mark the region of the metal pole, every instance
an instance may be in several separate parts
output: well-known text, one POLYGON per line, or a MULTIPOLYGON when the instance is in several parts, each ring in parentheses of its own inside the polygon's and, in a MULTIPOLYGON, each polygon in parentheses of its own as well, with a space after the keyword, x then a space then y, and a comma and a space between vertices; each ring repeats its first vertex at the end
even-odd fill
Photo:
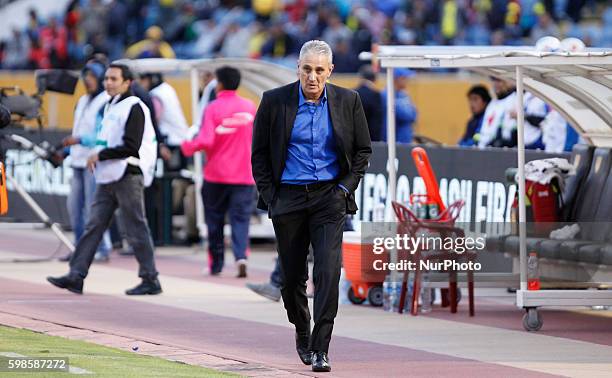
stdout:
POLYGON ((520 290, 523 291, 527 289, 527 262, 526 239, 526 217, 525 196, 526 192, 525 185, 525 172, 524 168, 525 164, 524 124, 523 90, 523 71, 521 66, 516 66, 516 89, 517 93, 516 100, 516 106, 518 149, 517 148, 518 161, 519 219, 519 255, 520 277, 520 290))
MULTIPOLYGON (((386 80, 387 102, 387 129, 388 165, 388 173, 389 179, 388 184, 389 206, 391 200, 396 200, 396 193, 397 175, 395 163, 396 159, 396 133, 395 110, 395 93, 393 76, 394 74, 394 69, 388 66, 386 80)), ((385 211, 385 221, 392 221, 392 213, 385 211)))
POLYGON ((13 188, 22 198, 36 214, 41 220, 44 224, 51 228, 57 237, 70 251, 70 252, 74 252, 75 248, 73 244, 64 234, 60 226, 56 223, 52 222, 50 218, 44 211, 29 194, 23 188, 13 177, 7 174, 6 176, 8 184, 9 182, 13 188))
MULTIPOLYGON (((205 232, 204 213, 204 209, 201 195, 201 191, 203 180, 203 157, 201 152, 194 153, 194 175, 195 193, 196 215, 196 223, 200 236, 203 237, 205 232)), ((199 73, 197 69, 193 68, 190 72, 191 88, 192 125, 199 125, 201 121, 198 107, 199 99, 199 73)))
MULTIPOLYGON (((396 191, 397 175, 395 163, 396 157, 396 137, 395 102, 395 93, 393 75, 394 77, 394 68, 388 67, 386 72, 387 110, 387 137, 388 159, 387 163, 388 177, 388 192, 387 205, 391 207, 391 201, 396 199, 396 191)), ((389 256, 390 262, 395 263, 398 261, 398 254, 396 248, 389 249, 389 256)), ((393 269, 390 274, 392 282, 398 282, 399 278, 399 272, 393 269)), ((385 210, 385 221, 392 222, 393 212, 385 210)), ((391 226, 390 222, 386 225, 391 226)))

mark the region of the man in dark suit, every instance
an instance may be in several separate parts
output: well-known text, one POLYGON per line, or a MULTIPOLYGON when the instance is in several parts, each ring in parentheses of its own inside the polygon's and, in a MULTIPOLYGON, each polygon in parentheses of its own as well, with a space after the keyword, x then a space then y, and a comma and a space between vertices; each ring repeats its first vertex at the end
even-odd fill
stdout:
POLYGON ((338 305, 338 287, 340 274, 342 235, 346 214, 354 214, 357 209, 353 194, 365 172, 371 152, 370 140, 367 123, 359 96, 356 92, 326 83, 333 69, 331 48, 323 41, 309 41, 302 46, 298 62, 299 81, 265 92, 255 118, 252 155, 253 173, 259 193, 258 208, 267 210, 274 226, 283 281, 281 292, 288 319, 296 328, 296 349, 303 364, 312 365, 313 371, 323 372, 331 370, 327 354, 338 305), (311 335, 309 311, 306 292, 308 274, 307 255, 311 244, 314 252, 314 327, 311 335))

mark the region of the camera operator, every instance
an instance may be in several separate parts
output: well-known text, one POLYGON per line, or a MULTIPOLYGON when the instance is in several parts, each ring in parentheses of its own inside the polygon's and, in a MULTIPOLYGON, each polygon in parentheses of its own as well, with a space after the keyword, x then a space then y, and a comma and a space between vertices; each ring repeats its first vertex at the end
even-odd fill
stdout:
POLYGON ((70 261, 70 273, 60 277, 48 277, 47 280, 55 286, 80 294, 97 246, 110 223, 115 210, 119 207, 129 242, 133 248, 139 265, 139 275, 142 279, 142 283, 132 289, 126 291, 126 295, 160 294, 162 291, 155 265, 152 240, 144 215, 144 186, 151 183, 156 161, 156 148, 155 135, 149 110, 129 89, 134 76, 127 66, 119 64, 111 64, 105 74, 105 88, 112 99, 105 105, 101 131, 96 144, 105 146, 100 152, 90 155, 87 162, 88 168, 93 169, 96 180, 96 190, 85 232, 80 240, 70 261))
MULTIPOLYGON (((103 83, 106 65, 98 60, 90 60, 82 70, 81 75, 87 93, 78 100, 74 115, 74 124, 71 136, 65 137, 62 144, 66 147, 70 146, 71 166, 73 170, 73 175, 67 205, 71 223, 75 236, 76 245, 82 237, 95 191, 95 179, 93 173, 87 169, 87 158, 94 152, 97 136, 100 131, 104 105, 109 101, 110 97, 103 87, 103 83)), ((94 261, 108 261, 111 248, 111 244, 109 232, 105 232, 97 250, 94 261)), ((63 259, 68 262, 70 256, 63 259)))

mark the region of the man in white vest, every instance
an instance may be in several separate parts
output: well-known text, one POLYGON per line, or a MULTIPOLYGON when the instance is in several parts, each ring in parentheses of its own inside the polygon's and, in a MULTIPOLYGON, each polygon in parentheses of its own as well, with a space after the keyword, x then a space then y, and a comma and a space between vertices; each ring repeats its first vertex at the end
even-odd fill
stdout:
POLYGON ((129 243, 133 247, 139 266, 138 276, 143 280, 137 287, 126 291, 126 295, 160 294, 162 291, 154 261, 153 244, 144 214, 144 187, 152 182, 155 165, 157 146, 149 109, 129 90, 133 75, 127 66, 119 64, 111 64, 105 74, 105 88, 111 99, 105 106, 101 130, 96 143, 100 148, 87 159, 87 165, 94 173, 96 181, 96 190, 84 234, 78 243, 70 262, 70 270, 68 274, 60 277, 47 277, 48 281, 58 287, 63 288, 82 295, 83 283, 93 259, 96 248, 109 224, 116 209, 120 208, 129 243))
MULTIPOLYGON (((83 234, 89 211, 95 191, 95 180, 92 172, 88 170, 86 166, 88 158, 95 146, 97 136, 101 128, 102 113, 101 111, 110 98, 104 89, 103 84, 106 66, 102 61, 90 60, 82 70, 82 79, 87 93, 80 97, 75 108, 73 129, 71 135, 63 139, 63 146, 70 146, 70 163, 73 174, 70 191, 67 202, 71 225, 75 235, 75 244, 79 241, 83 234)), ((106 231, 93 260, 98 261, 108 261, 111 248, 110 234, 106 231)), ((62 259, 62 261, 69 261, 70 255, 62 259)))
POLYGON ((175 162, 170 161, 173 155, 181 158, 180 153, 174 151, 179 149, 181 143, 185 140, 188 133, 188 125, 185 117, 177 94, 175 90, 171 85, 164 81, 163 76, 159 73, 147 73, 140 76, 140 84, 147 90, 151 96, 157 119, 158 128, 164 140, 159 142, 164 144, 160 149, 160 153, 166 162, 165 170, 177 170, 183 168, 185 164, 181 161, 175 162))

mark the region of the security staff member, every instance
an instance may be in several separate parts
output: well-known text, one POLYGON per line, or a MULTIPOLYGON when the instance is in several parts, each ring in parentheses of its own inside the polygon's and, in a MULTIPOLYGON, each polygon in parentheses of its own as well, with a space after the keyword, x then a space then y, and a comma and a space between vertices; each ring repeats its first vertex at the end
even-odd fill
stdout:
MULTIPOLYGON (((170 159, 173 151, 178 149, 180 145, 185 139, 188 132, 188 125, 185 117, 177 94, 174 88, 164 80, 162 75, 158 73, 148 73, 140 76, 140 84, 149 91, 155 110, 155 114, 157 118, 157 124, 160 132, 163 137, 163 142, 168 148, 161 148, 160 153, 166 162, 170 159)), ((174 170, 184 168, 182 161, 177 164, 172 164, 165 169, 174 170)), ((175 155, 180 157, 180 154, 175 155)))
POLYGON ((129 89, 134 76, 126 65, 111 64, 105 73, 105 88, 111 99, 105 106, 102 127, 96 144, 105 147, 88 158, 87 166, 94 171, 96 182, 96 190, 85 231, 78 243, 70 262, 70 273, 60 277, 48 277, 47 280, 54 285, 78 294, 82 293, 83 283, 93 259, 96 248, 109 225, 115 209, 120 208, 129 243, 133 247, 139 266, 139 275, 142 279, 142 283, 132 289, 125 291, 127 295, 159 294, 162 290, 157 278, 158 274, 155 266, 152 240, 144 216, 143 189, 152 182, 156 158, 156 142, 149 109, 129 89))
MULTIPOLYGON (((95 180, 93 174, 86 167, 87 159, 95 147, 97 136, 101 128, 102 110, 110 98, 103 85, 106 65, 100 61, 90 60, 82 70, 82 79, 87 92, 78 101, 75 109, 73 130, 71 135, 62 140, 65 147, 70 146, 71 165, 73 173, 70 191, 67 202, 71 225, 75 235, 75 244, 81 238, 95 191, 95 180)), ((93 260, 100 261, 108 261, 111 248, 110 234, 106 231, 93 260)), ((70 261, 70 254, 61 260, 70 261)))

